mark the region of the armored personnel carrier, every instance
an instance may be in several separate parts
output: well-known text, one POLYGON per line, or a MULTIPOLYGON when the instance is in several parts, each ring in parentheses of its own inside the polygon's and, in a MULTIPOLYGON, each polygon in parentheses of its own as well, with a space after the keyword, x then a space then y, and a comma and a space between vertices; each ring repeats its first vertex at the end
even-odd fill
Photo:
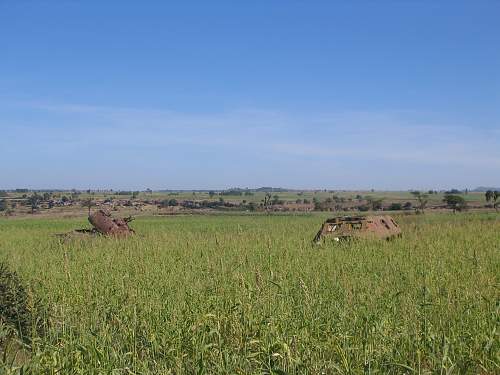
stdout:
POLYGON ((378 216, 348 216, 331 218, 326 220, 317 234, 314 238, 314 243, 319 244, 323 237, 331 237, 337 241, 353 238, 372 239, 390 239, 401 235, 401 229, 393 218, 387 215, 382 215, 378 216))

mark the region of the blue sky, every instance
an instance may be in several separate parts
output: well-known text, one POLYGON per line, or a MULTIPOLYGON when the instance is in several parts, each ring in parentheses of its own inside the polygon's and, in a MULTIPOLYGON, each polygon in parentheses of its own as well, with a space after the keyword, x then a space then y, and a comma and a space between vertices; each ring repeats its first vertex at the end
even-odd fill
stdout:
POLYGON ((172 189, 277 186, 297 188, 365 189, 460 188, 500 184, 500 1, 178 1, 138 2, 114 1, 1 1, 0 5, 0 188, 59 188, 172 189))

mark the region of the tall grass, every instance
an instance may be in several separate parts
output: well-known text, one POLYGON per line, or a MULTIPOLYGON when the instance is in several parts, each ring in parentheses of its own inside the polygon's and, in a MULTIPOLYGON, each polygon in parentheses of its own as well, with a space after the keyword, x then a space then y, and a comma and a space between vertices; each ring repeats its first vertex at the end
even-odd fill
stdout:
POLYGON ((42 337, 35 338, 16 360, 8 352, 0 364, 5 373, 20 371, 37 374, 297 374, 412 374, 491 374, 500 372, 499 320, 500 218, 492 214, 428 215, 399 217, 404 233, 403 238, 388 242, 327 243, 315 248, 310 243, 323 218, 319 216, 248 216, 142 218, 133 223, 138 235, 125 240, 98 239, 60 243, 52 234, 84 225, 82 220, 0 220, 0 257, 25 279, 49 311, 44 317, 51 325, 42 337))

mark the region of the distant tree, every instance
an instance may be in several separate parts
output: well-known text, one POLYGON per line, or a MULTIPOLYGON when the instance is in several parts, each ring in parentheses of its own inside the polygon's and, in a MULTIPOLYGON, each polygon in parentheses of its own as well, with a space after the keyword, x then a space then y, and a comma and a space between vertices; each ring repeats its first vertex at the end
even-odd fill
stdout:
POLYGON ((0 190, 0 197, 7 197, 8 195, 8 193, 6 191, 0 190))
POLYGON ((152 189, 148 188, 144 191, 146 191, 146 193, 152 195, 153 192, 152 189))
POLYGON ((400 210, 402 209, 402 205, 399 203, 393 203, 387 208, 390 210, 397 211, 395 210, 400 210))
POLYGON ((35 193, 31 195, 28 199, 28 203, 31 209, 31 213, 34 214, 35 210, 37 210, 39 207, 39 203, 41 202, 42 198, 40 195, 35 192, 35 193))
POLYGON ((178 206, 179 204, 179 202, 175 199, 165 199, 160 202, 160 207, 169 207, 178 206))
POLYGON ((134 191, 132 194, 132 199, 136 199, 139 195, 139 191, 134 191))
POLYGON ((303 203, 305 204, 309 204, 312 202, 308 199, 303 199, 303 203))
POLYGON ((1 199, 0 202, 0 211, 4 211, 8 209, 8 207, 7 200, 5 199, 1 199))
POLYGON ((485 196, 486 202, 490 202, 493 199, 494 193, 492 190, 489 190, 485 192, 485 196))
POLYGON ((449 208, 453 209, 453 212, 465 210, 467 206, 465 199, 461 196, 452 194, 445 194, 443 201, 446 203, 449 208))
POLYGON ((87 199, 84 200, 83 205, 83 206, 88 208, 88 216, 90 216, 91 212, 91 207, 95 206, 95 201, 94 203, 93 198, 91 194, 87 199))
POLYGON ((382 203, 383 199, 377 199, 373 197, 369 196, 365 197, 365 198, 369 207, 374 211, 379 210, 382 208, 382 203))
POLYGON ((278 195, 274 195, 271 203, 273 205, 279 205, 284 203, 282 199, 281 201, 280 198, 278 195))
POLYGON ((494 190, 492 199, 494 203, 494 207, 498 212, 498 205, 497 201, 500 197, 500 191, 495 191, 494 190))
POLYGON ((43 195, 43 200, 45 201, 49 201, 51 198, 51 193, 47 192, 46 191, 43 195))
POLYGON ((322 206, 320 200, 316 197, 313 198, 314 209, 317 210, 321 210, 322 208, 322 206))
POLYGON ((371 201, 372 210, 378 210, 382 209, 382 205, 383 199, 375 199, 371 201))
POLYGON ((421 193, 420 191, 414 191, 410 193, 417 199, 418 203, 416 210, 417 213, 424 213, 424 211, 427 205, 428 201, 428 194, 421 193))
POLYGON ((296 199, 296 203, 295 201, 296 204, 300 204, 304 202, 300 199, 296 199))
POLYGON ((215 193, 214 191, 209 191, 209 193, 208 193, 211 199, 212 198, 214 198, 212 197, 216 194, 215 193))
POLYGON ((269 192, 265 194, 263 201, 263 205, 266 210, 266 212, 271 204, 271 200, 272 196, 269 192))

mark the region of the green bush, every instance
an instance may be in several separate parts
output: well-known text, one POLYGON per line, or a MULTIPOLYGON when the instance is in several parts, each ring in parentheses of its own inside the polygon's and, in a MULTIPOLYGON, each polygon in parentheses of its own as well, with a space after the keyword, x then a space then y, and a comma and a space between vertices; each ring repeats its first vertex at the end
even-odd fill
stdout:
POLYGON ((388 209, 392 211, 401 210, 402 210, 402 205, 399 203, 392 203, 389 207, 388 209))
POLYGON ((21 338, 25 338, 29 336, 32 325, 32 299, 26 288, 18 275, 14 272, 9 270, 5 263, 0 262, 0 324, 9 326, 17 330, 21 338))
POLYGON ((449 194, 445 194, 443 201, 447 204, 447 206, 455 211, 462 211, 466 209, 467 209, 467 204, 464 198, 458 195, 449 194))

